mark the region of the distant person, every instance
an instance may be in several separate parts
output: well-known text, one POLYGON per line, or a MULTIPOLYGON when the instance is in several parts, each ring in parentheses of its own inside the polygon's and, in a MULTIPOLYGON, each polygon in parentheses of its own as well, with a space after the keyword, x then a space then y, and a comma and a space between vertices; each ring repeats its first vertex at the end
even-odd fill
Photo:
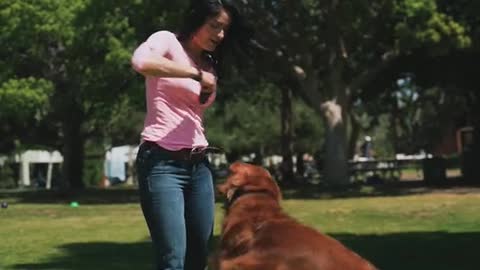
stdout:
POLYGON ((135 50, 131 61, 134 69, 145 77, 147 110, 141 137, 143 141, 139 148, 136 163, 138 175, 140 198, 142 210, 151 235, 156 263, 156 269, 201 270, 205 269, 208 250, 208 242, 212 235, 214 220, 214 196, 213 181, 206 154, 208 144, 205 134, 203 122, 203 111, 211 105, 215 98, 217 89, 217 78, 226 53, 233 53, 247 42, 238 11, 232 5, 220 0, 192 0, 185 17, 183 27, 176 33, 164 30, 153 34, 135 50))
POLYGON ((366 136, 364 137, 364 141, 362 144, 360 148, 361 150, 361 156, 362 156, 368 159, 372 159, 373 157, 373 149, 372 140, 370 136, 366 136))

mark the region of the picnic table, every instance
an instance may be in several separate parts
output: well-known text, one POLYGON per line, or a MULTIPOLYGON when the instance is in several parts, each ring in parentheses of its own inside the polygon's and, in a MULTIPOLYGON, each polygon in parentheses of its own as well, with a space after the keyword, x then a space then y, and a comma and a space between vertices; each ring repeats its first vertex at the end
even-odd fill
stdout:
POLYGON ((375 176, 379 177, 384 180, 399 180, 401 176, 402 170, 408 168, 413 168, 417 169, 421 168, 421 160, 413 159, 361 159, 359 160, 353 160, 349 161, 349 168, 350 174, 354 180, 358 180, 361 178, 365 178, 375 176))

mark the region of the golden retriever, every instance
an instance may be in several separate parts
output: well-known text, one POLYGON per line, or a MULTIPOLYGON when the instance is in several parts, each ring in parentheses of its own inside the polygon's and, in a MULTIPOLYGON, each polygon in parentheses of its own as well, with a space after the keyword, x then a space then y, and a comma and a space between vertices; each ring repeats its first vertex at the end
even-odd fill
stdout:
POLYGON ((225 183, 218 185, 218 191, 226 197, 226 210, 217 254, 213 258, 214 268, 218 270, 372 270, 376 269, 372 264, 347 248, 336 240, 311 228, 301 224, 286 214, 280 206, 281 196, 280 189, 267 170, 255 165, 237 162, 230 166, 230 174, 225 183))

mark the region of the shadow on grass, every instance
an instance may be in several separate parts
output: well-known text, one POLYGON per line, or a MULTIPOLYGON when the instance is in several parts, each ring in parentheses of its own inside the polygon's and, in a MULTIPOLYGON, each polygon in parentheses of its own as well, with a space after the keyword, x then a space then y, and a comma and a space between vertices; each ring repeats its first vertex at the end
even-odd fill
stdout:
MULTIPOLYGON (((424 181, 398 181, 375 185, 355 184, 346 187, 338 188, 329 187, 318 184, 299 184, 293 187, 282 187, 282 191, 284 199, 324 199, 347 198, 387 196, 402 196, 416 194, 423 194, 435 192, 449 192, 455 194, 460 194, 474 192, 480 192, 480 184, 474 185, 464 181, 460 178, 452 178, 439 185, 426 185, 424 181)), ((21 203, 68 203, 72 201, 78 201, 82 204, 107 204, 138 203, 138 192, 136 188, 132 187, 120 187, 122 188, 100 189, 89 189, 78 191, 42 190, 8 190, 0 191, 0 200, 9 200, 21 203)), ((218 196, 217 201, 224 200, 218 196)))
POLYGON ((63 245, 59 247, 63 255, 58 257, 53 257, 44 262, 38 263, 13 265, 12 269, 31 270, 98 270, 129 270, 154 269, 150 242, 132 243, 94 242, 89 243, 74 243, 63 245))
MULTIPOLYGON (((332 235, 361 255, 371 261, 381 269, 392 270, 423 270, 427 269, 444 270, 471 270, 478 269, 478 243, 480 243, 480 232, 464 233, 429 232, 414 232, 410 233, 404 233, 381 235, 366 235, 336 234, 332 235)), ((73 243, 58 247, 64 251, 64 256, 51 258, 47 261, 39 263, 14 265, 11 269, 22 270, 83 270, 88 269, 97 270, 148 270, 153 269, 150 242, 125 244, 105 242, 94 242, 92 243, 73 243)))
POLYGON ((366 235, 336 234, 332 236, 339 240, 352 249, 375 264, 379 269, 394 270, 402 270, 406 269, 413 270, 418 269, 453 270, 471 270, 478 269, 478 244, 480 240, 480 232, 457 233, 437 232, 414 232, 412 233, 402 233, 382 235, 366 235))

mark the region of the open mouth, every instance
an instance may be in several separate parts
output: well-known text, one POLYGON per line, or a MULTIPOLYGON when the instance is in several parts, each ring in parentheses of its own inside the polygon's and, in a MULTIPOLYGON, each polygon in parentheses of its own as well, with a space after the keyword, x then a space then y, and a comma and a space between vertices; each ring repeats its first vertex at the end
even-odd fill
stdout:
POLYGON ((220 41, 218 41, 211 39, 210 41, 214 46, 218 46, 220 43, 220 41))

